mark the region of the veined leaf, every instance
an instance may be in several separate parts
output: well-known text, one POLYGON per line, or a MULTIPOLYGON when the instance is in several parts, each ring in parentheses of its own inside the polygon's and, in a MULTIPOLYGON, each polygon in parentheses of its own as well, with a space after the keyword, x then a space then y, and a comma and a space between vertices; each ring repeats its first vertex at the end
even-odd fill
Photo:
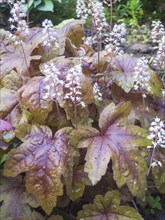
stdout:
POLYGON ((63 176, 66 182, 68 179, 68 171, 71 179, 72 179, 72 170, 73 162, 74 150, 68 142, 68 134, 73 130, 70 128, 64 128, 60 130, 52 138, 52 132, 48 127, 44 126, 33 126, 31 131, 28 136, 24 139, 24 143, 17 148, 10 151, 9 156, 9 160, 5 163, 4 174, 7 176, 11 176, 13 177, 19 174, 19 173, 28 171, 26 175, 26 186, 28 193, 32 193, 36 196, 37 200, 46 213, 50 214, 53 208, 56 204, 57 196, 63 195, 63 184, 62 178, 63 176))
POLYGON ((17 98, 15 94, 15 91, 8 89, 7 89, 3 87, 3 88, 0 89, 0 118, 5 118, 8 114, 16 105, 18 103, 17 98))
POLYGON ((33 78, 29 80, 27 84, 26 84, 18 90, 17 94, 19 98, 19 101, 23 107, 24 107, 31 113, 35 120, 39 123, 41 123, 46 120, 46 119, 48 115, 52 109, 52 101, 43 99, 44 92, 43 89, 44 88, 43 83, 43 77, 33 77, 33 78))
POLYGON ((0 62, 1 68, 1 78, 2 78, 8 73, 12 70, 15 69, 21 74, 27 72, 27 67, 28 69, 30 65, 30 61, 34 59, 38 59, 37 60, 41 58, 41 56, 31 56, 32 51, 33 51, 36 46, 37 45, 28 45, 23 42, 22 43, 23 48, 24 50, 24 54, 21 45, 19 45, 19 44, 14 47, 12 46, 9 47, 8 51, 1 56, 1 64, 0 62))
POLYGON ((129 92, 133 86, 134 82, 133 76, 134 74, 134 68, 136 64, 136 58, 132 58, 131 56, 125 55, 124 56, 120 56, 116 57, 113 61, 114 71, 109 75, 114 78, 115 78, 118 85, 121 86, 122 90, 123 88, 125 92, 129 92))
POLYGON ((93 204, 85 205, 83 206, 83 210, 81 210, 78 214, 77 220, 111 220, 109 219, 118 220, 141 220, 143 219, 139 213, 137 213, 135 209, 131 207, 127 206, 123 206, 119 204, 121 200, 119 192, 117 190, 113 190, 115 191, 107 192, 104 197, 100 195, 98 195, 96 196, 93 204))
POLYGON ((14 178, 3 177, 1 173, 0 180, 0 192, 1 196, 0 198, 0 202, 3 202, 0 208, 0 215, 1 219, 14 220, 22 219, 27 218, 31 216, 31 211, 30 206, 35 207, 35 208, 39 206, 35 199, 32 195, 27 194, 26 191, 25 187, 22 183, 22 179, 21 175, 14 178))
POLYGON ((140 198, 144 198, 146 185, 146 177, 147 167, 143 157, 142 156, 139 149, 136 147, 141 146, 147 146, 151 143, 146 137, 147 133, 144 129, 127 123, 126 118, 130 111, 130 102, 123 102, 116 106, 113 104, 108 105, 102 112, 100 115, 99 124, 101 132, 93 128, 81 128, 73 133, 73 140, 79 139, 78 147, 83 148, 87 147, 87 152, 85 158, 86 162, 84 171, 87 172, 89 177, 93 184, 93 185, 97 183, 106 172, 109 161, 112 159, 113 176, 119 188, 126 184, 133 195, 135 195, 140 198))

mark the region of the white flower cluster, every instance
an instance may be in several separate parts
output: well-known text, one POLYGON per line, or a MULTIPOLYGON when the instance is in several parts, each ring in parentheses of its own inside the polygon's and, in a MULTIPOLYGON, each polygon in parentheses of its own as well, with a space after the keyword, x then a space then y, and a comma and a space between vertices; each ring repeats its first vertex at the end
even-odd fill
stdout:
POLYGON ((82 69, 81 64, 78 64, 73 67, 69 69, 67 73, 61 73, 57 68, 54 63, 50 63, 52 64, 45 64, 44 67, 43 72, 45 76, 44 83, 44 93, 43 97, 44 99, 48 99, 48 98, 54 101, 58 101, 70 100, 71 102, 77 106, 80 105, 85 108, 85 104, 82 100, 82 92, 81 85, 82 73, 82 69))
POLYGON ((104 28, 108 26, 104 13, 104 10, 103 3, 95 0, 89 0, 88 3, 88 13, 92 16, 95 28, 96 28, 96 31, 99 36, 101 36, 104 30, 104 28))
POLYGON ((90 46, 92 46, 93 38, 91 37, 88 37, 84 38, 84 44, 86 44, 90 46))
POLYGON ((121 47, 122 45, 126 40, 125 38, 126 34, 126 28, 124 23, 120 24, 115 24, 113 28, 113 29, 109 35, 109 36, 106 40, 107 43, 110 43, 106 45, 105 49, 107 52, 111 52, 112 50, 112 48, 110 44, 112 44, 114 47, 113 52, 117 55, 123 54, 124 53, 121 47))
POLYGON ((153 21, 151 27, 152 25, 151 36, 152 43, 157 44, 159 44, 163 36, 165 36, 165 29, 161 21, 153 21))
MULTIPOLYGON (((23 4, 24 3, 26 2, 23 0, 20 1, 18 1, 15 3, 13 5, 10 12, 11 12, 11 18, 10 16, 9 21, 11 24, 11 30, 13 31, 17 31, 18 33, 18 34, 22 32, 27 33, 25 34, 29 34, 29 29, 27 23, 25 19, 26 15, 26 10, 23 4)), ((12 39, 15 40, 13 35, 9 35, 14 38, 12 39)))
POLYGON ((66 81, 64 86, 66 91, 65 90, 65 95, 64 99, 69 100, 70 100, 76 105, 74 106, 82 105, 80 106, 84 107, 86 106, 84 102, 82 100, 82 90, 81 86, 82 80, 82 69, 81 64, 78 64, 76 65, 70 69, 69 70, 66 76, 66 81))
POLYGON ((152 142, 152 146, 148 146, 148 148, 153 148, 160 147, 165 148, 165 125, 164 120, 163 122, 160 118, 156 117, 154 121, 152 121, 149 129, 149 133, 148 140, 149 138, 152 142))
POLYGON ((94 28, 95 28, 98 35, 102 35, 104 28, 108 26, 104 13, 104 10, 103 3, 97 0, 77 0, 77 4, 76 9, 77 17, 81 18, 81 20, 85 22, 88 16, 91 15, 93 20, 94 28))
POLYGON ((158 49, 156 54, 154 58, 153 59, 152 63, 155 68, 156 66, 156 69, 161 70, 165 70, 165 36, 163 36, 159 42, 158 49))
POLYGON ((61 78, 61 74, 60 72, 53 63, 49 64, 45 64, 44 66, 43 73, 45 74, 44 85, 45 94, 44 94, 43 98, 46 99, 48 98, 52 100, 57 100, 57 101, 62 98, 63 94, 63 88, 64 82, 61 78))
POLYGON ((44 33, 43 41, 43 45, 48 46, 49 48, 53 45, 52 44, 57 48, 59 48, 59 44, 56 31, 55 30, 51 21, 51 20, 46 19, 42 22, 43 30, 43 35, 44 33))
MULTIPOLYGON (((146 58, 144 57, 140 58, 139 58, 135 67, 134 68, 134 77, 133 77, 135 82, 134 83, 134 89, 136 90, 140 89, 141 90, 145 90, 149 91, 151 90, 150 83, 150 75, 148 71, 148 62, 146 58)), ((145 93, 144 96, 145 98, 145 93)))
POLYGON ((93 86, 93 93, 95 100, 102 101, 102 92, 101 94, 100 89, 98 83, 95 83, 93 86))
POLYGON ((86 5, 86 1, 84 0, 77 0, 76 11, 77 17, 81 19, 82 21, 86 22, 86 20, 88 16, 88 10, 86 5))

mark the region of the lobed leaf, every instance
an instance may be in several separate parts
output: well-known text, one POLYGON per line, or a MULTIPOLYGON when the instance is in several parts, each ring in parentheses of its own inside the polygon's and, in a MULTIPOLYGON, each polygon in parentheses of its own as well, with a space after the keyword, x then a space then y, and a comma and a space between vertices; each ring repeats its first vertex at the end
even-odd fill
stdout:
POLYGON ((72 129, 70 128, 64 128, 58 131, 53 138, 51 130, 45 126, 32 126, 31 132, 29 134, 24 140, 24 143, 19 146, 18 148, 14 149, 9 152, 9 159, 5 164, 4 171, 4 175, 13 177, 19 174, 19 173, 28 171, 26 175, 26 186, 28 193, 32 193, 36 196, 37 200, 46 213, 50 214, 53 208, 56 204, 57 196, 62 195, 63 193, 63 184, 62 177, 64 177, 67 182, 68 171, 71 178, 72 178, 72 172, 73 162, 74 150, 68 142, 68 135, 72 129))
POLYGON ((8 114, 9 113, 11 112, 13 108, 17 105, 18 101, 16 95, 15 96, 15 91, 8 89, 4 87, 2 88, 0 88, 0 92, 1 96, 0 99, 1 97, 0 104, 0 118, 5 118, 8 114))
POLYGON ((39 123, 40 123, 44 122, 47 118, 52 109, 52 101, 43 99, 44 93, 43 88, 43 77, 33 77, 33 78, 29 80, 27 84, 26 84, 17 91, 18 98, 21 105, 23 107, 29 112, 30 112, 34 119, 39 123))
POLYGON ((118 187, 122 187, 126 183, 132 194, 137 196, 140 198, 144 198, 146 185, 146 177, 147 167, 143 157, 140 153, 140 150, 136 147, 143 146, 147 146, 151 143, 147 138, 147 132, 143 129, 137 126, 131 125, 128 124, 125 119, 130 111, 130 102, 125 102, 127 103, 122 102, 117 107, 112 104, 106 107, 100 115, 99 124, 102 132, 101 133, 95 129, 91 128, 82 128, 75 133, 73 139, 78 139, 79 141, 78 147, 80 148, 87 147, 87 152, 85 158, 86 161, 84 170, 88 173, 89 178, 93 185, 97 183, 106 172, 109 161, 112 159, 112 165, 114 178, 118 186, 118 187))
POLYGON ((119 86, 127 93, 130 91, 133 86, 134 82, 133 75, 134 77, 134 68, 136 65, 136 63, 137 59, 127 55, 122 55, 124 56, 117 56, 117 57, 113 59, 113 63, 112 64, 114 69, 109 75, 109 76, 114 78, 119 86))
POLYGON ((12 70, 15 69, 21 74, 23 73, 27 73, 27 67, 28 69, 30 65, 30 61, 34 59, 37 60, 41 58, 42 57, 38 55, 36 56, 31 56, 31 54, 34 49, 35 48, 30 46, 32 45, 28 45, 23 42, 22 43, 24 49, 24 53, 23 52, 21 47, 19 44, 14 47, 10 46, 10 51, 9 51, 2 55, 1 62, 1 76, 2 78, 12 70), (26 59, 25 61, 25 57, 26 56, 26 59), (25 52, 25 56, 24 56, 24 54, 25 52))
POLYGON ((133 220, 131 219, 137 220, 141 220, 143 219, 139 213, 137 213, 135 209, 131 207, 127 206, 123 206, 119 204, 121 200, 119 192, 116 190, 115 190, 110 192, 110 191, 106 193, 104 197, 100 195, 97 195, 94 200, 94 203, 92 204, 84 205, 83 208, 78 214, 77 220, 105 220, 109 219, 118 220, 133 220))
POLYGON ((2 204, 0 208, 0 213, 1 219, 14 220, 22 219, 26 219, 30 217, 31 215, 31 211, 30 206, 35 207, 35 208, 39 206, 38 205, 35 199, 32 195, 28 195, 26 192, 25 187, 22 183, 22 177, 20 176, 18 176, 14 178, 9 178, 2 176, 2 172, 1 174, 0 181, 0 195, 1 193, 0 201, 2 204))

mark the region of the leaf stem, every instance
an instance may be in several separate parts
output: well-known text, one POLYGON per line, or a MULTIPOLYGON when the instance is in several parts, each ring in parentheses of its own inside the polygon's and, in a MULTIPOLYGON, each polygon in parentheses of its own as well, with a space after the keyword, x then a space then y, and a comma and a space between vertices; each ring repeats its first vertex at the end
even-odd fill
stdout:
POLYGON ((155 153, 155 148, 157 147, 154 147, 152 153, 150 160, 150 163, 149 168, 147 173, 147 177, 149 175, 151 168, 152 163, 155 153))
POLYGON ((26 66, 28 75, 29 78, 30 76, 29 69, 28 68, 28 64, 25 52, 22 42, 19 36, 19 39, 22 50, 23 53, 26 66))
POLYGON ((133 198, 131 201, 132 201, 134 207, 139 214, 139 211, 135 202, 133 198))

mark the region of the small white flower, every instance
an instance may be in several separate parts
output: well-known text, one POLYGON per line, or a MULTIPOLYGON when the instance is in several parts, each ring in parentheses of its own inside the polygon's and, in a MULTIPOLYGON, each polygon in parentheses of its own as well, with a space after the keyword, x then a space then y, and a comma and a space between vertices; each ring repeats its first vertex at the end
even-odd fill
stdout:
POLYGON ((165 127, 164 120, 163 122, 160 118, 156 117, 154 121, 152 122, 150 126, 149 131, 148 139, 152 141, 152 147, 159 147, 157 146, 164 148, 165 148, 165 127))
POLYGON ((44 46, 48 46, 49 48, 53 45, 52 44, 57 48, 59 48, 59 44, 57 34, 55 30, 51 21, 51 20, 46 19, 42 22, 43 30, 43 44, 44 46))
POLYGON ((81 87, 82 79, 82 69, 81 64, 78 64, 76 65, 68 71, 66 77, 66 81, 64 87, 66 89, 65 94, 65 99, 67 100, 71 100, 76 106, 78 105, 82 105, 80 106, 84 107, 86 106, 84 102, 82 100, 82 91, 81 87))
MULTIPOLYGON (((126 32, 126 28, 124 23, 120 24, 115 24, 113 28, 113 29, 109 35, 109 37, 105 40, 108 44, 112 44, 114 46, 113 51, 115 54, 120 55, 124 53, 121 47, 123 43, 124 43, 126 39, 125 40, 126 32)), ((106 50, 110 50, 107 52, 110 52, 111 48, 111 46, 106 45, 106 50)))
POLYGON ((152 25, 150 26, 152 26, 151 35, 151 39, 154 44, 159 44, 163 36, 165 36, 165 29, 161 21, 152 21, 152 25))
POLYGON ((102 101, 102 95, 100 91, 100 89, 97 83, 95 83, 93 87, 93 93, 95 100, 102 101))
MULTIPOLYGON (((139 58, 135 67, 134 68, 134 77, 133 75, 134 81, 134 89, 137 90, 139 89, 143 91, 145 90, 147 91, 151 91, 150 82, 150 74, 148 70, 149 68, 147 63, 149 62, 144 58, 146 57, 141 57, 143 58, 139 58)), ((146 98, 146 94, 143 93, 143 97, 146 98)))

